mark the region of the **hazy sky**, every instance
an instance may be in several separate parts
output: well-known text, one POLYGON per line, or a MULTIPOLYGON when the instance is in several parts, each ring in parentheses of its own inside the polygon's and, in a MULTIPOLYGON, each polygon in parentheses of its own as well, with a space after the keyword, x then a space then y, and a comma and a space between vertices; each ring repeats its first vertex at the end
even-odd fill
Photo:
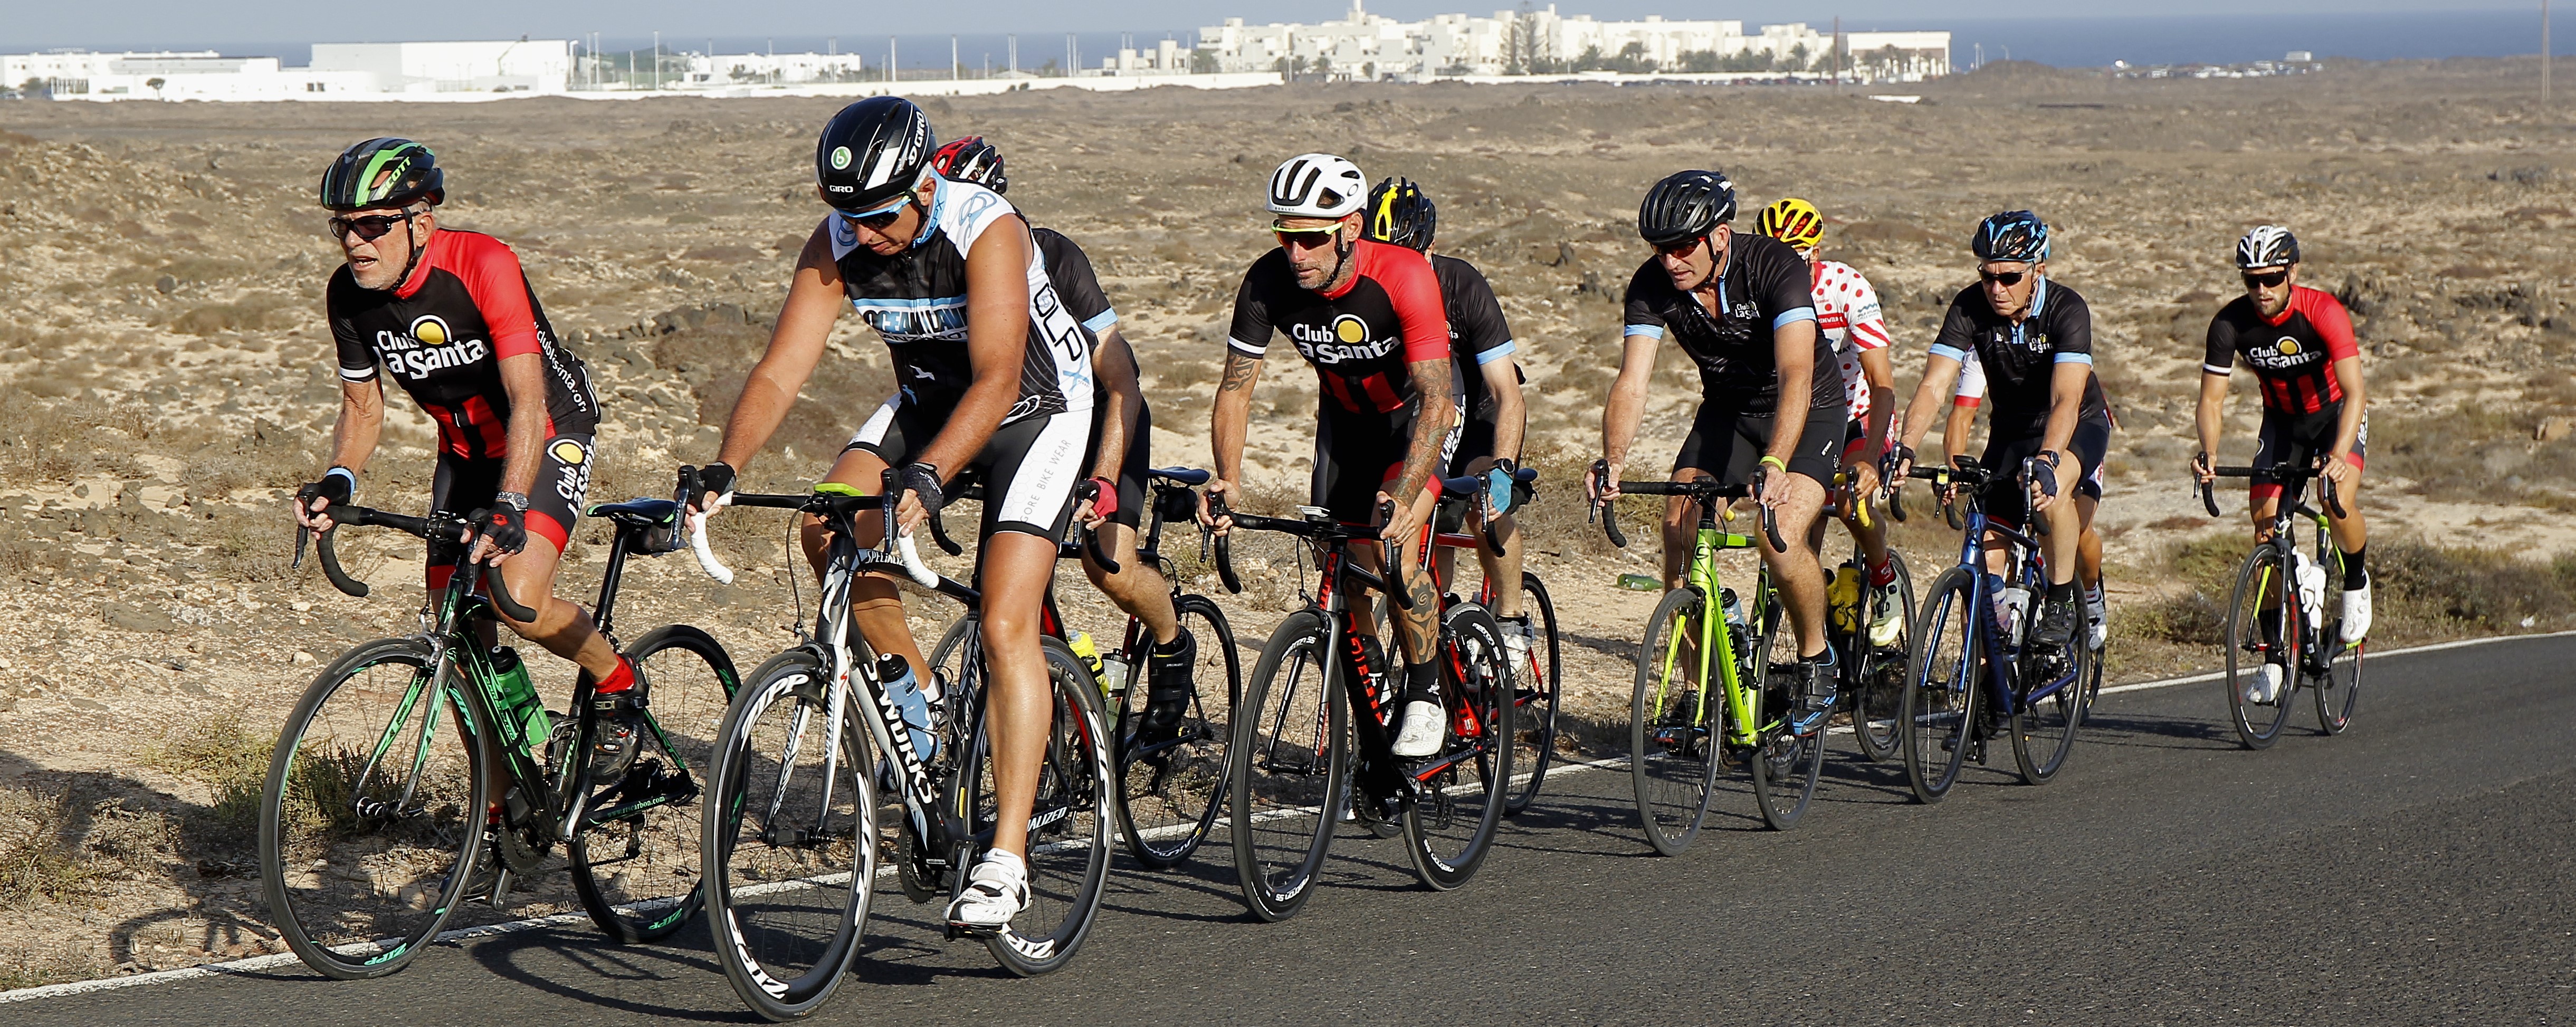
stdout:
MULTIPOLYGON (((316 0, 252 0, 213 4, 197 0, 130 0, 105 6, 50 0, 0 0, 0 52, 57 47, 107 47, 488 38, 574 38, 596 30, 614 38, 725 36, 849 37, 965 32, 1184 29, 1239 15, 1252 22, 1326 20, 1347 9, 1346 0, 1188 1, 1180 0, 984 0, 973 4, 831 3, 772 0, 451 0, 410 6, 406 15, 389 14, 401 7, 316 0)), ((1999 7, 1990 0, 1688 0, 1559 0, 1560 12, 1608 18, 1645 15, 1825 23, 1839 13, 1847 23, 1921 24, 1947 18, 1990 19, 2038 9, 2053 17, 2313 13, 2501 8, 2535 6, 2480 0, 2096 0, 2080 4, 1999 7)), ((1519 4, 1513 0, 1376 0, 1371 11, 1404 19, 1457 10, 1480 14, 1519 4)))

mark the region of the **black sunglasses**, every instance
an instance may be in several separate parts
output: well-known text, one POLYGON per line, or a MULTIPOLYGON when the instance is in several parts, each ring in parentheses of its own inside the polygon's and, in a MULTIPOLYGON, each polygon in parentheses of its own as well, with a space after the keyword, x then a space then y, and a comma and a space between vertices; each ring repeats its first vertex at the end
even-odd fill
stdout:
POLYGON ((2276 288, 2288 281, 2289 273, 2287 267, 2262 274, 2247 272, 2240 274, 2248 289, 2257 287, 2276 288))
POLYGON ((2027 272, 2016 271, 2004 272, 1991 272, 1980 270, 1979 275, 1984 282, 2009 287, 2017 286, 2027 276, 2027 272))
POLYGON ((840 216, 853 225, 864 227, 874 232, 882 233, 892 226, 895 222, 911 205, 912 201, 908 200, 888 211, 862 216, 841 212, 840 216))
POLYGON ((371 215, 355 217, 333 217, 328 220, 328 227, 333 239, 343 239, 353 230, 362 241, 372 242, 386 235, 397 225, 406 223, 413 217, 410 212, 399 215, 371 215))
POLYGON ((1274 230, 1274 234, 1282 246, 1303 250, 1321 249, 1334 242, 1339 230, 1322 230, 1296 231, 1274 230))
POLYGON ((1670 243, 1656 244, 1655 249, 1661 256, 1682 256, 1692 253, 1709 240, 1705 237, 1697 237, 1670 243))

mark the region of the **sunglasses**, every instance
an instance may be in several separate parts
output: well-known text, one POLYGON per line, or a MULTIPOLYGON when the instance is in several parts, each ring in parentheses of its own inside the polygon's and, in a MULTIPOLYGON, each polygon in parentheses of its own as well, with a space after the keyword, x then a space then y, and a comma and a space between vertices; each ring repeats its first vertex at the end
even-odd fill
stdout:
POLYGON ((856 215, 845 212, 839 213, 842 218, 853 225, 866 228, 873 232, 883 233, 891 227, 909 205, 910 200, 898 203, 889 209, 864 215, 856 215))
POLYGON ((333 217, 328 220, 328 227, 333 239, 344 239, 350 233, 354 231, 362 241, 372 242, 388 234, 395 226, 408 222, 413 215, 407 213, 400 215, 372 215, 356 217, 333 217))
POLYGON ((2265 274, 2242 273, 2243 282, 2249 289, 2258 287, 2276 288, 2282 285, 2288 280, 2289 272, 2285 267, 2265 274))
POLYGON ((1678 242, 1663 244, 1657 244, 1655 248, 1658 254, 1669 257, 1685 256, 1694 252, 1708 241, 1704 238, 1696 238, 1678 242))
POLYGON ((2028 273, 2019 271, 2001 272, 1991 272, 1980 270, 1979 274, 1981 279, 1986 283, 2011 287, 2016 286, 2022 282, 2028 273))
POLYGON ((1316 230, 1298 231, 1274 230, 1274 234, 1283 247, 1301 250, 1310 250, 1323 248, 1333 244, 1338 233, 1334 230, 1316 230))

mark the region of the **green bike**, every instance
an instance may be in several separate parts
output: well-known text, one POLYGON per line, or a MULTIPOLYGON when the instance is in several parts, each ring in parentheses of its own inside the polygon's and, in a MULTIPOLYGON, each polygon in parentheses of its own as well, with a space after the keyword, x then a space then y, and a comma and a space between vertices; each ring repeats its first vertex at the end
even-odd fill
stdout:
MULTIPOLYGON (((269 915, 292 950, 312 969, 339 980, 373 978, 396 972, 427 947, 466 901, 483 898, 498 906, 513 876, 539 872, 555 843, 564 844, 578 901, 602 930, 621 944, 658 940, 685 926, 704 902, 698 862, 700 780, 737 677, 726 651, 702 630, 680 624, 656 629, 623 650, 650 705, 638 757, 616 781, 594 781, 586 757, 597 726, 586 675, 574 691, 571 718, 545 710, 525 684, 514 650, 493 646, 495 608, 522 622, 534 618, 483 565, 460 563, 445 588, 430 593, 417 635, 364 642, 325 666, 293 709, 273 753, 259 813, 259 846, 269 915)), ((626 556, 674 549, 677 504, 643 498, 589 509, 616 524, 594 621, 614 641, 614 602, 626 556)), ((471 537, 470 523, 450 512, 414 517, 351 506, 333 506, 334 530, 316 535, 325 576, 344 593, 364 597, 369 587, 343 571, 331 543, 339 526, 376 524, 452 547, 471 537)))
MULTIPOLYGON (((1717 517, 1724 504, 1747 495, 1747 488, 1705 479, 1694 482, 1619 482, 1621 494, 1687 496, 1699 511, 1694 554, 1683 585, 1666 593, 1653 614, 1639 650, 1631 710, 1630 767, 1640 816, 1649 842, 1660 854, 1677 855, 1696 838, 1710 804, 1721 760, 1745 765, 1762 819, 1775 830, 1793 828, 1809 806, 1820 774, 1824 745, 1821 731, 1801 738, 1792 731, 1787 717, 1798 700, 1792 689, 1769 680, 1774 648, 1797 648, 1766 565, 1758 574, 1750 605, 1741 603, 1733 590, 1719 586, 1716 559, 1720 551, 1755 548, 1754 537, 1720 530, 1717 517)), ((1598 506, 1605 532, 1614 545, 1627 545, 1609 504, 1598 506)), ((1769 508, 1761 509, 1762 528, 1775 547, 1785 549, 1769 508)))

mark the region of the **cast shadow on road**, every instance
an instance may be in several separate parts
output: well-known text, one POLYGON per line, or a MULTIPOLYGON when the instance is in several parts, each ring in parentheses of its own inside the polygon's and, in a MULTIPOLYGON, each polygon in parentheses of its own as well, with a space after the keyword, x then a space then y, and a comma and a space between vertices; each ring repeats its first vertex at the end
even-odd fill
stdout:
POLYGON ((2178 750, 2236 749, 2241 746, 2231 725, 2221 720, 2147 715, 2106 713, 2097 709, 2088 714, 2079 728, 2077 746, 2103 745, 2178 750))
POLYGON ((687 940, 685 945, 620 945, 584 927, 520 931, 474 941, 467 946, 476 962, 495 975, 532 989, 604 1009, 662 1019, 717 1023, 757 1023, 759 1019, 730 1000, 730 992, 710 992, 706 1008, 679 1008, 636 996, 670 993, 650 986, 681 979, 702 982, 723 977, 706 944, 704 930, 683 931, 674 938, 687 940))

